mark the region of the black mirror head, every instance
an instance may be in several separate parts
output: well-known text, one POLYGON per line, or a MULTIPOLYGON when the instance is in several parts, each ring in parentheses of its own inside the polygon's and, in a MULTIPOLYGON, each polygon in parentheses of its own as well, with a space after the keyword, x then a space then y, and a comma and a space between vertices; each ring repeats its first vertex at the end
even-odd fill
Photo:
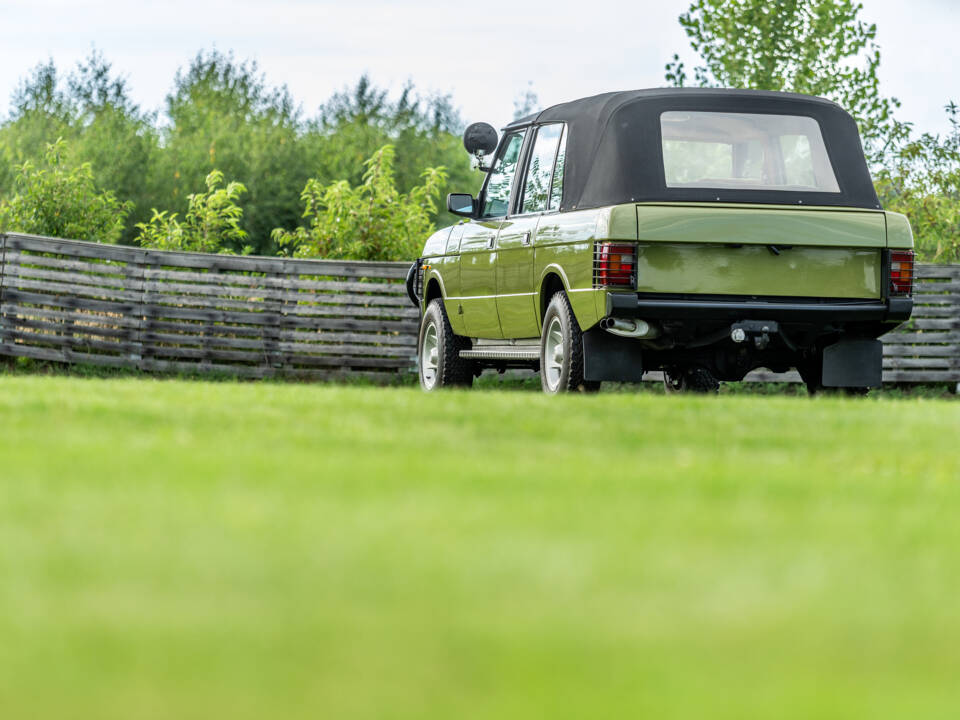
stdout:
POLYGON ((498 134, 494 127, 487 123, 481 122, 476 122, 467 127, 463 137, 464 146, 468 153, 472 155, 489 155, 495 151, 498 143, 498 134))
POLYGON ((475 213, 476 202, 472 195, 463 193, 452 193, 447 195, 447 210, 455 215, 466 217, 474 217, 475 213))

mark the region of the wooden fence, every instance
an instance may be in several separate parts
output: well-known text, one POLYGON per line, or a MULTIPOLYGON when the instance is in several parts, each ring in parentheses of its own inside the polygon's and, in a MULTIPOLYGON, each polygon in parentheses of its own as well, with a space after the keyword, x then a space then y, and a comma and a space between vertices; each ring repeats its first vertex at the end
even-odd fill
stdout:
POLYGON ((418 312, 408 299, 402 282, 409 264, 285 259, 157 251, 93 243, 11 234, 0 237, 0 354, 45 360, 177 372, 222 372, 249 377, 290 376, 329 377, 342 375, 384 377, 411 369, 415 359, 418 312))
MULTIPOLYGON (((164 372, 221 372, 250 377, 290 376, 323 377, 361 376, 384 379, 411 371, 415 361, 418 312, 411 305, 402 286, 408 263, 278 259, 157 251, 14 234, 0 235, 0 354, 59 362, 103 365, 164 372)), ((918 265, 914 316, 908 324, 885 337, 884 382, 929 382, 960 383, 960 266, 918 265)), ((753 373, 752 379, 798 380, 796 374, 753 373)))

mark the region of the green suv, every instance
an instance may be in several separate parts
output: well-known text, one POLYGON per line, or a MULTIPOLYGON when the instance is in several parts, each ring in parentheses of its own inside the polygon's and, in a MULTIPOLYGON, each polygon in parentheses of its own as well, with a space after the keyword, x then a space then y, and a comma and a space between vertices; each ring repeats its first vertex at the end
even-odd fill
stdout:
POLYGON ((658 89, 603 94, 558 105, 507 125, 499 136, 483 122, 468 127, 463 142, 485 176, 479 195, 450 194, 447 208, 466 220, 432 234, 408 277, 408 290, 422 312, 418 357, 421 387, 467 386, 485 368, 525 367, 538 370, 547 393, 596 390, 602 380, 638 382, 646 371, 663 371, 667 390, 709 390, 763 366, 779 373, 795 367, 812 392, 828 386, 859 391, 881 384, 882 345, 878 338, 909 318, 912 309, 913 237, 905 216, 881 210, 853 118, 831 101, 793 94, 742 90, 658 89))

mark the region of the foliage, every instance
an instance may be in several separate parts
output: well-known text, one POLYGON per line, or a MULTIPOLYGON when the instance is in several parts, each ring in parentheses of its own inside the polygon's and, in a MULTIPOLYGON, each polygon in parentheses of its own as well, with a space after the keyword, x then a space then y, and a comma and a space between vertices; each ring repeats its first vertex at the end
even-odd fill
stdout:
POLYGON ((538 96, 534 89, 532 81, 530 81, 524 91, 517 95, 514 101, 514 114, 513 119, 516 120, 526 117, 538 111, 541 107, 538 96))
MULTIPOLYGON (((177 74, 161 114, 143 112, 130 98, 128 84, 96 50, 66 75, 51 61, 39 65, 19 84, 8 118, 0 124, 0 198, 13 194, 15 168, 28 161, 42 164, 47 143, 60 136, 69 142, 73 158, 92 162, 97 187, 135 204, 120 241, 132 244, 140 231, 138 225, 152 223, 151 207, 182 216, 188 211, 189 196, 214 168, 244 184, 242 228, 255 252, 272 255, 276 250, 270 235, 274 228, 294 228, 299 220, 300 193, 310 177, 327 184, 344 179, 354 184, 362 182, 365 160, 386 143, 396 147, 395 171, 398 190, 408 192, 420 184, 424 167, 445 166, 454 189, 473 190, 477 182, 460 142, 461 121, 448 95, 420 95, 409 83, 395 99, 364 76, 355 86, 334 95, 312 120, 305 117, 285 86, 272 87, 255 63, 239 61, 227 52, 201 52, 177 74)), ((431 221, 446 225, 455 219, 438 206, 431 214, 431 221)))
MULTIPOLYGON (((880 95, 877 71, 880 63, 880 50, 876 42, 877 26, 860 20, 862 4, 853 0, 695 0, 679 20, 702 63, 694 68, 694 82, 701 86, 720 86, 796 92, 834 99, 858 120, 867 151, 875 162, 882 160, 888 150, 909 129, 894 120, 893 113, 900 102, 880 95)), ((687 79, 687 70, 677 54, 666 67, 666 80, 673 85, 683 86, 687 79)))
POLYGON ((124 241, 132 240, 134 223, 146 218, 149 208, 163 203, 156 169, 160 151, 154 115, 142 112, 130 98, 126 81, 113 74, 110 64, 95 50, 67 76, 61 77, 52 61, 38 65, 20 84, 13 98, 10 116, 0 130, 0 197, 15 192, 13 168, 28 161, 34 164, 44 164, 47 145, 57 138, 63 138, 69 145, 71 157, 91 163, 95 170, 94 180, 98 189, 111 191, 119 198, 133 202, 134 206, 122 237, 124 241))
POLYGON ((922 259, 937 262, 960 262, 960 107, 951 102, 946 108, 951 131, 944 136, 926 133, 903 144, 896 153, 890 166, 876 174, 876 184, 880 198, 886 208, 904 213, 909 217, 917 240, 917 248, 922 259))
MULTIPOLYGON (((355 86, 335 94, 320 110, 320 119, 311 126, 317 134, 313 139, 320 147, 317 171, 313 176, 327 182, 344 179, 353 184, 362 183, 366 160, 382 146, 389 144, 395 148, 394 169, 398 188, 403 192, 408 192, 420 184, 424 168, 442 166, 447 169, 448 181, 439 191, 444 193, 447 188, 463 192, 474 190, 477 184, 477 175, 470 169, 469 156, 464 152, 461 140, 463 124, 448 95, 419 96, 411 84, 405 85, 396 101, 390 100, 387 91, 374 85, 368 76, 362 76, 355 86)), ((449 225, 459 219, 439 207, 432 215, 439 226, 449 225)))
MULTIPOLYGON (((861 3, 850 0, 695 0, 679 19, 702 63, 694 68, 694 81, 701 86, 725 86, 791 91, 833 98, 858 120, 878 194, 885 208, 905 213, 912 223, 921 259, 945 262, 960 260, 960 130, 957 106, 952 103, 947 108, 952 130, 944 138, 929 133, 914 137, 911 125, 897 120, 893 114, 900 102, 881 95, 877 73, 881 54, 876 42, 876 26, 860 20, 861 3)), ((687 70, 677 54, 666 67, 666 80, 677 87, 687 83, 687 70)))
POLYGON ((43 166, 37 167, 29 160, 18 167, 15 179, 16 195, 0 203, 0 229, 11 231, 109 243, 117 243, 122 233, 125 219, 132 207, 132 203, 118 201, 111 191, 97 191, 92 165, 88 162, 73 166, 67 162, 67 144, 62 138, 47 147, 43 166))
POLYGON ((277 228, 272 236, 278 245, 302 257, 346 258, 368 260, 399 260, 417 257, 423 242, 433 227, 431 216, 436 210, 436 200, 446 179, 445 168, 429 168, 422 173, 422 183, 403 194, 396 187, 394 167, 396 149, 391 145, 384 145, 366 163, 361 185, 353 186, 345 179, 327 185, 316 179, 309 179, 301 196, 306 208, 302 216, 309 219, 309 227, 299 227, 292 232, 277 228))
POLYGON ((250 252, 249 248, 242 248, 248 233, 240 227, 244 211, 236 204, 246 189, 244 185, 234 181, 222 188, 223 173, 213 169, 205 179, 206 192, 188 195, 188 207, 182 222, 178 220, 177 213, 154 210, 150 222, 137 224, 140 234, 137 239, 140 246, 149 248, 198 252, 250 252))
POLYGON ((231 55, 214 51, 197 55, 186 70, 177 73, 172 91, 166 99, 166 122, 162 134, 164 148, 159 169, 169 183, 165 200, 157 206, 179 213, 186 212, 189 195, 214 168, 242 183, 249 190, 244 198, 244 215, 241 224, 256 252, 271 255, 270 231, 277 226, 293 226, 298 219, 298 194, 318 161, 316 149, 303 141, 301 112, 285 86, 270 87, 255 62, 238 62, 231 55))

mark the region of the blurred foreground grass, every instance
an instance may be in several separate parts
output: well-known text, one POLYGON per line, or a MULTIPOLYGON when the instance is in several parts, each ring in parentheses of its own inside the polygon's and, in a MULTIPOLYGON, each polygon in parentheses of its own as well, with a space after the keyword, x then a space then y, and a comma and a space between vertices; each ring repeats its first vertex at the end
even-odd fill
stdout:
POLYGON ((960 403, 942 401, 745 396, 665 397, 649 393, 550 398, 521 390, 424 395, 415 389, 0 376, 0 716, 7 718, 626 718, 953 718, 960 703, 960 403))

